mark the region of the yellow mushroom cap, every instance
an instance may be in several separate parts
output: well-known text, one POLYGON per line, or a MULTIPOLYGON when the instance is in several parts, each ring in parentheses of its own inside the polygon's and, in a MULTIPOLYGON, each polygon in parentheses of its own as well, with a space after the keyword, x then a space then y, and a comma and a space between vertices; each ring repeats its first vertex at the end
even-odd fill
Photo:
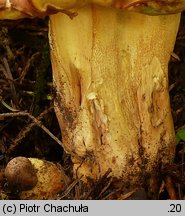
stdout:
POLYGON ((45 200, 52 199, 56 199, 58 193, 63 190, 63 189, 65 185, 64 178, 65 178, 59 167, 56 166, 56 164, 47 161, 34 158, 29 158, 29 159, 33 166, 36 171, 38 181, 35 187, 30 190, 26 191, 22 191, 20 194, 20 198, 23 199, 36 199, 45 200))

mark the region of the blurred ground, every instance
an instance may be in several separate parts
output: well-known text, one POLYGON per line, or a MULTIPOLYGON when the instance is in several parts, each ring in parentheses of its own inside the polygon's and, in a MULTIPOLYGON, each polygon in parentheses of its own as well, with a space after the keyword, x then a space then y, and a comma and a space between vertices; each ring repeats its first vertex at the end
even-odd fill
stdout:
MULTIPOLYGON (((66 173, 71 177, 72 164, 68 155, 67 156, 57 141, 57 137, 61 141, 61 134, 53 108, 54 90, 52 84, 52 76, 47 35, 48 29, 48 19, 43 20, 22 20, 13 22, 3 21, 0 22, 0 113, 10 113, 20 110, 30 114, 15 116, 8 114, 10 117, 0 117, 0 181, 1 185, 0 190, 0 199, 18 199, 17 194, 12 194, 7 188, 6 181, 3 176, 3 170, 8 161, 15 156, 33 157, 45 159, 62 165, 66 173), (52 134, 48 134, 43 130, 42 125, 49 129, 52 134), (30 115, 36 117, 40 122, 32 122, 30 115)), ((169 75, 171 104, 175 127, 176 131, 185 127, 185 15, 183 14, 180 28, 176 43, 175 49, 169 65, 169 75)), ((145 199, 147 198, 143 189, 136 192, 129 192, 125 191, 125 196, 118 197, 122 192, 121 185, 109 178, 105 175, 97 184, 92 186, 92 190, 86 191, 82 186, 80 182, 76 182, 71 179, 71 183, 67 189, 62 193, 60 198, 71 199, 116 199, 114 198, 124 199, 131 198, 134 193, 135 199, 145 199)), ((185 145, 182 140, 177 146, 175 161, 170 167, 166 167, 163 172, 163 179, 160 190, 156 198, 159 199, 185 199, 185 189, 184 154, 185 145)))

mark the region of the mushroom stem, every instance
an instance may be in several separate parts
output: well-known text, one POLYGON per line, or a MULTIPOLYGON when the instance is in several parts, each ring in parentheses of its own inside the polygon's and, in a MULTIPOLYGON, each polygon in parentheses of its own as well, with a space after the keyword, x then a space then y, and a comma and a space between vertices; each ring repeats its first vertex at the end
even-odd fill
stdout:
POLYGON ((96 179, 103 175, 108 169, 112 169, 112 175, 132 184, 143 183, 147 177, 156 173, 159 166, 171 162, 174 156, 175 148, 175 136, 169 101, 168 84, 168 64, 174 45, 179 24, 180 14, 153 17, 146 15, 93 5, 89 5, 79 10, 78 15, 73 20, 64 14, 58 14, 50 16, 50 31, 49 36, 50 40, 54 82, 56 89, 55 109, 62 132, 64 145, 77 155, 73 156, 74 172, 78 178, 82 175, 96 179))
MULTIPOLYGON (((172 161, 175 153, 175 136, 169 102, 168 83, 168 62, 174 45, 181 14, 152 16, 128 12, 128 10, 152 15, 176 13, 185 8, 185 0, 105 0, 70 1, 52 0, 11 0, 11 8, 0 9, 0 18, 16 19, 24 17, 41 17, 55 13, 59 11, 67 14, 50 15, 50 40, 54 82, 56 89, 55 109, 62 132, 65 149, 69 149, 74 163, 74 173, 78 178, 82 175, 96 179, 106 173, 108 169, 112 169, 111 175, 120 178, 127 183, 136 184, 145 183, 146 179, 156 174, 161 166, 172 161)), ((1 8, 5 1, 1 0, 1 8)))

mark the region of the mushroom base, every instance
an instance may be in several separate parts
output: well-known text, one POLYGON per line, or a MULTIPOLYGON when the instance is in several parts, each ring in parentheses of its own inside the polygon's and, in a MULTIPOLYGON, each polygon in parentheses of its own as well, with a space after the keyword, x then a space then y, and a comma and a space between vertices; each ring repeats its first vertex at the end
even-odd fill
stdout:
POLYGON ((82 176, 98 179, 110 169, 113 171, 109 175, 122 179, 124 182, 132 185, 145 183, 147 179, 156 174, 164 164, 171 163, 174 157, 175 149, 175 136, 169 101, 168 84, 168 63, 174 46, 180 18, 180 14, 154 17, 110 8, 104 8, 100 6, 91 5, 79 10, 77 17, 70 19, 66 14, 58 14, 50 17, 50 38, 54 83, 56 89, 55 108, 62 133, 64 149, 71 154, 74 165, 74 174, 77 178, 82 176))

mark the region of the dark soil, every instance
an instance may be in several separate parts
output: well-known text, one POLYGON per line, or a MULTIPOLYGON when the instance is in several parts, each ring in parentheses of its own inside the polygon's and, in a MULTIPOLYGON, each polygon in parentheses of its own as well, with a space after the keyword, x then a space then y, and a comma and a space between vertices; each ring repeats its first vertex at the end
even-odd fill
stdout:
MULTIPOLYGON (((13 22, 5 21, 0 21, 0 114, 6 114, 10 116, 0 116, 0 199, 19 199, 18 195, 11 193, 8 189, 3 173, 4 168, 11 159, 17 156, 34 157, 48 160, 62 165, 67 175, 71 177, 72 164, 69 156, 64 152, 62 147, 50 136, 37 123, 33 123, 29 115, 36 117, 53 135, 60 140, 62 139, 59 127, 53 107, 54 91, 52 84, 52 75, 47 34, 48 32, 48 19, 30 20, 25 20, 27 19, 13 22), (30 114, 13 116, 12 113, 17 113, 16 110, 30 114)), ((176 131, 185 127, 185 21, 185 15, 183 14, 180 28, 176 42, 174 53, 169 65, 169 75, 171 104, 173 117, 176 131)), ((143 188, 132 191, 124 191, 124 196, 121 185, 113 179, 107 177, 108 172, 99 182, 92 186, 92 190, 86 190, 82 183, 75 180, 71 180, 71 184, 59 196, 63 199, 148 199, 143 188)), ((176 151, 176 156, 173 164, 165 168, 162 175, 161 187, 155 197, 157 199, 185 199, 185 188, 184 153, 185 145, 182 140, 177 146, 176 151)))

